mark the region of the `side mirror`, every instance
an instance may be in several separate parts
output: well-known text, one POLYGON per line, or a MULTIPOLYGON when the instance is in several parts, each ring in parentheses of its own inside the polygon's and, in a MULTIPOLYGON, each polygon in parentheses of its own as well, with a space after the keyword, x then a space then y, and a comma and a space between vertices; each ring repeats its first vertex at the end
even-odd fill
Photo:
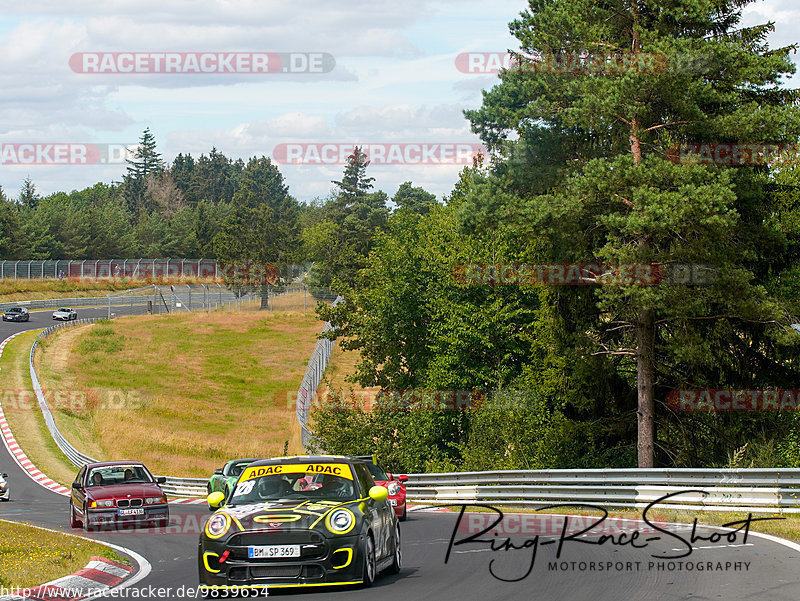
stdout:
POLYGON ((223 475, 223 470, 221 469, 216 469, 214 472, 215 475, 223 475))
POLYGON ((397 478, 399 482, 404 483, 408 481, 409 479, 410 478, 406 475, 399 475, 397 478))
POLYGON ((225 495, 221 492, 217 491, 212 493, 207 497, 207 501, 209 508, 209 510, 214 511, 220 507, 224 503, 225 499, 225 495))
POLYGON ((165 484, 167 480, 167 478, 163 476, 161 476, 156 478, 156 483, 159 484, 165 484))
POLYGON ((8 478, 8 474, 7 473, 4 473, 0 474, 3 478, 8 478))
POLYGON ((76 490, 82 490, 82 487, 80 482, 73 482, 72 484, 72 488, 76 490))
POLYGON ((388 490, 381 486, 373 486, 369 491, 369 496, 373 501, 380 502, 388 500, 388 490))

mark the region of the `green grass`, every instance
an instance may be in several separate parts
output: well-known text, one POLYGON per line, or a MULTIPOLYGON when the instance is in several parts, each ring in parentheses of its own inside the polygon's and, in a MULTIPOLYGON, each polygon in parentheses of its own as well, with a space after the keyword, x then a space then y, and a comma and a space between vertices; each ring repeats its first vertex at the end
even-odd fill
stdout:
POLYGON ((37 369, 44 388, 80 392, 86 399, 85 407, 61 407, 55 413, 59 429, 80 451, 101 459, 135 459, 144 461, 155 473, 203 478, 234 456, 271 456, 281 454, 288 440, 291 452, 302 452, 293 405, 286 402, 297 390, 322 325, 313 315, 288 312, 222 312, 126 317, 92 326, 63 330, 50 339, 41 353, 37 353, 37 369))
POLYGON ((35 331, 20 335, 7 344, 0 360, 0 386, 3 392, 2 399, 3 409, 10 427, 17 441, 33 464, 55 481, 68 486, 74 479, 77 470, 60 450, 51 436, 46 426, 33 396, 28 363, 30 348, 39 331, 35 331))
POLYGON ((3 570, 0 574, 0 586, 9 587, 30 587, 45 583, 73 573, 84 567, 94 556, 103 557, 117 562, 130 563, 108 547, 73 536, 42 529, 30 525, 0 520, 0 566, 3 570))

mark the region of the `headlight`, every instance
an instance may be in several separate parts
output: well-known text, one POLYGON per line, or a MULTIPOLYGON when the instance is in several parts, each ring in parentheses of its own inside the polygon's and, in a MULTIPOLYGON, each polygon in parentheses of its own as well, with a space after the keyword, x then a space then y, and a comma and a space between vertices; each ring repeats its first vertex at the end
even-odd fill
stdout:
POLYGON ((101 501, 96 501, 92 503, 93 508, 94 507, 113 507, 114 505, 114 501, 112 500, 99 500, 101 501))
POLYGON ((393 496, 398 494, 400 490, 400 485, 396 482, 390 482, 388 485, 387 489, 389 494, 393 496))
POLYGON ((349 510, 342 508, 334 511, 329 515, 326 521, 326 526, 332 533, 339 534, 344 534, 350 531, 353 527, 355 523, 355 517, 349 510))
POLYGON ((225 534, 229 528, 231 521, 229 515, 222 513, 218 513, 211 517, 206 524, 205 529, 206 534, 211 538, 219 538, 225 534))
POLYGON ((145 503, 149 505, 162 503, 166 502, 163 497, 148 497, 145 499, 145 503))

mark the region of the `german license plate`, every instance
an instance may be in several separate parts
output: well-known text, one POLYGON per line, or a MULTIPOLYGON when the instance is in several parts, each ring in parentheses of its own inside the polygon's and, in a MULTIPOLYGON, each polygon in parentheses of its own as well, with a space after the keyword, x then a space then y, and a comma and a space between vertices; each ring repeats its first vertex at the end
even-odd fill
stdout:
POLYGON ((390 503, 392 507, 394 507, 398 505, 398 500, 396 499, 390 499, 390 503))
POLYGON ((118 509, 118 516, 125 516, 142 515, 146 514, 144 508, 131 508, 127 509, 118 509))
POLYGON ((252 546, 248 547, 248 558, 289 558, 300 557, 300 545, 269 545, 267 546, 252 546))

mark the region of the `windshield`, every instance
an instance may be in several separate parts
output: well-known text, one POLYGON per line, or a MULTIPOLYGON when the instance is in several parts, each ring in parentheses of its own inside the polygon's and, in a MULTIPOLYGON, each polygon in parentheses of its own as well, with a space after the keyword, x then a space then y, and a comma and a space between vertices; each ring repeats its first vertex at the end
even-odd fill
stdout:
POLYGON ((246 467, 252 462, 241 462, 233 465, 230 469, 229 475, 237 477, 241 474, 245 467, 246 467))
POLYGON ((120 484, 149 483, 153 481, 146 469, 140 465, 116 465, 95 468, 90 471, 87 483, 88 487, 120 484))
POLYGON ((61 308, 57 310, 59 311, 57 312, 69 312, 72 310, 68 308, 61 308))
POLYGON ((353 480, 349 477, 330 474, 287 473, 275 474, 270 474, 248 478, 248 471, 237 484, 230 501, 228 505, 243 505, 283 499, 291 500, 304 499, 315 500, 344 501, 357 499, 353 480))
POLYGON ((367 466, 371 474, 376 481, 386 481, 389 479, 385 471, 381 467, 377 465, 372 463, 368 463, 367 466))
POLYGON ((7 311, 7 312, 12 313, 21 313, 23 309, 19 308, 12 308, 7 311))

